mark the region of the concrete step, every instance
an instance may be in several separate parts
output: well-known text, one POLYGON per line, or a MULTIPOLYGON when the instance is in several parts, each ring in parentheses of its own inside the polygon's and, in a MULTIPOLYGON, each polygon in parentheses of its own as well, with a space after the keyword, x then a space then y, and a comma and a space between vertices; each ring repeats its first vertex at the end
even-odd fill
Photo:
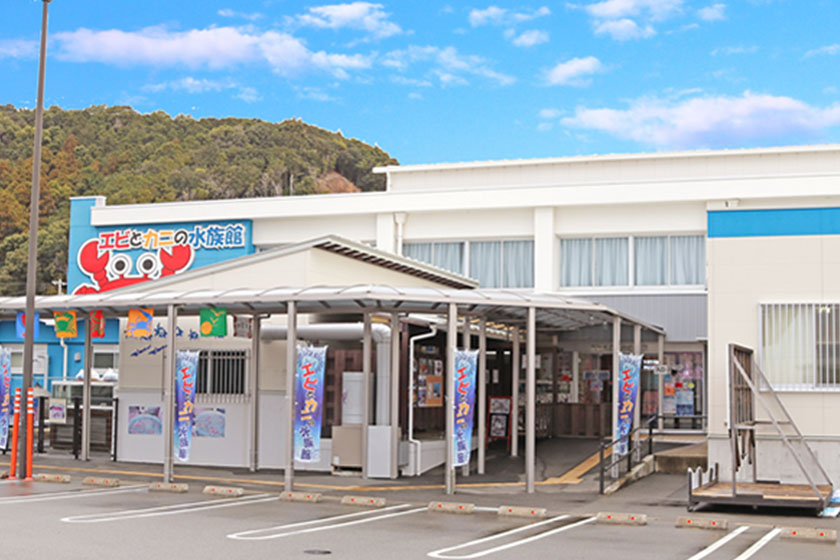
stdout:
POLYGON ((661 452, 655 454, 656 471, 659 472, 673 474, 685 474, 688 469, 700 466, 707 469, 707 446, 706 442, 696 444, 687 445, 661 452))

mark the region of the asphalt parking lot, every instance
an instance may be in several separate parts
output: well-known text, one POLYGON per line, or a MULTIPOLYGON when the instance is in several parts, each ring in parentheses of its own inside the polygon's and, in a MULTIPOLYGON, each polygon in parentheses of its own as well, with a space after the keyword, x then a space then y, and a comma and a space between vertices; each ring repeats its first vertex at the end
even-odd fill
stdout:
MULTIPOLYGON (((594 558, 724 560, 809 558, 814 560, 839 558, 840 548, 836 543, 784 540, 767 517, 729 516, 729 530, 719 531, 675 528, 675 515, 686 515, 683 508, 648 507, 648 524, 640 527, 598 523, 591 513, 552 511, 542 520, 498 516, 486 495, 474 514, 431 513, 424 502, 388 498, 385 508, 371 509, 339 504, 339 495, 326 496, 321 503, 281 502, 276 490, 251 489, 241 498, 203 496, 200 483, 193 485, 187 494, 150 492, 146 483, 126 481, 118 489, 82 487, 77 476, 71 484, 8 482, 0 483, 0 517, 3 521, 3 556, 26 558, 46 556, 69 559, 174 557, 181 558, 309 558, 316 554, 337 558, 437 558, 447 560, 479 558, 510 559, 521 557, 587 559, 594 558)), ((806 524, 837 529, 838 519, 808 519, 806 524)), ((788 517, 775 519, 780 524, 790 524, 788 517)), ((501 506, 506 496, 493 496, 501 506)), ((470 497, 461 495, 455 499, 467 501, 470 497)), ((793 524, 807 520, 793 518, 793 524)))

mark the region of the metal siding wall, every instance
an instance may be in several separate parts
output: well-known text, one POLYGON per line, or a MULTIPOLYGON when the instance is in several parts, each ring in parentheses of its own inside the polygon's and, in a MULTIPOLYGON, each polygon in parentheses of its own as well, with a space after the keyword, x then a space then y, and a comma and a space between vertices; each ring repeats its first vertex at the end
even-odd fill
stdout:
POLYGON ((707 302, 707 295, 703 294, 687 295, 678 295, 658 294, 656 295, 615 295, 605 296, 591 295, 582 297, 589 300, 598 302, 650 323, 662 326, 667 332, 666 341, 693 342, 708 338, 707 302))

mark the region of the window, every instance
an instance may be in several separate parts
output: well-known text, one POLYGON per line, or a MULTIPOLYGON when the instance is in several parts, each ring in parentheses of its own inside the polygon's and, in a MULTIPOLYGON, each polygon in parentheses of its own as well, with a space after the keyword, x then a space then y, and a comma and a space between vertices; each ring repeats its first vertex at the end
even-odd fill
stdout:
POLYGON ((459 274, 463 274, 464 262, 464 243, 458 242, 440 242, 436 243, 407 243, 403 244, 403 255, 410 258, 433 265, 448 271, 459 274))
POLYGON ((98 348, 94 345, 93 354, 93 361, 92 366, 94 370, 101 370, 110 369, 117 370, 119 366, 119 353, 118 349, 110 349, 98 348))
POLYGON ((761 320, 760 354, 762 370, 774 388, 786 390, 830 389, 840 389, 840 304, 807 304, 783 303, 779 304, 760 304, 761 320))
POLYGON ((531 288, 534 284, 534 244, 532 240, 520 241, 491 241, 471 242, 469 247, 470 257, 470 276, 479 281, 481 288, 531 288))
POLYGON ((561 239, 560 249, 561 287, 592 286, 651 286, 702 285, 705 281, 705 237, 701 235, 679 236, 641 236, 594 238, 571 238, 561 239))
POLYGON ((242 395, 246 393, 247 352, 243 350, 233 350, 211 351, 201 350, 199 357, 196 394, 207 394, 242 395))
POLYGON ((561 280, 563 286, 612 286, 628 284, 628 264, 629 260, 628 238, 624 237, 608 238, 561 239, 561 280))

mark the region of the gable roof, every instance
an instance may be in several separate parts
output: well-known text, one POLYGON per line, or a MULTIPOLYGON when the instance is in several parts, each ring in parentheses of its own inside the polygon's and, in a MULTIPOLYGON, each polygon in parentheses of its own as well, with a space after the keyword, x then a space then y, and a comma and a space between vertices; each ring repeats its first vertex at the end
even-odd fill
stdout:
MULTIPOLYGON (((419 261, 387 252, 335 235, 328 235, 302 242, 266 250, 191 270, 187 272, 152 281, 155 289, 161 288, 165 289, 177 284, 267 261, 305 252, 314 249, 318 249, 418 278, 423 279, 448 288, 459 289, 473 289, 478 287, 478 282, 470 278, 441 269, 419 261)), ((150 291, 146 282, 113 291, 116 293, 133 293, 150 291)))

